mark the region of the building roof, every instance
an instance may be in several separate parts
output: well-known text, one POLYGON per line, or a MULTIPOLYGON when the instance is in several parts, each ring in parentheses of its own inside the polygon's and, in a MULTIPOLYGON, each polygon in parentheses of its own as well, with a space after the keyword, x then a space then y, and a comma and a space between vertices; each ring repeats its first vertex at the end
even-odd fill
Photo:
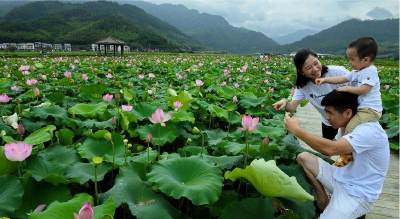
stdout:
POLYGON ((125 45, 126 43, 113 37, 108 37, 108 38, 101 40, 97 41, 96 44, 104 44, 119 45, 125 45))

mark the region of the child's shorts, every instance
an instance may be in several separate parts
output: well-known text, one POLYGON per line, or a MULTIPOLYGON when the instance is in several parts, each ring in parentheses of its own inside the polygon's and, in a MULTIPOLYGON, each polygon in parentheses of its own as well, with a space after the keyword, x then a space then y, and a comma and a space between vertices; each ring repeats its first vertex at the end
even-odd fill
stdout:
POLYGON ((378 122, 382 115, 382 112, 379 112, 374 110, 370 108, 360 108, 362 109, 358 109, 356 114, 353 116, 349 122, 346 127, 346 131, 347 133, 351 133, 354 129, 354 128, 360 124, 368 122, 378 122))
POLYGON ((318 158, 319 169, 319 173, 316 179, 320 181, 323 186, 332 194, 331 199, 328 205, 324 211, 320 216, 321 219, 355 219, 367 213, 372 209, 373 203, 368 202, 363 196, 362 198, 349 195, 339 182, 333 177, 334 173, 338 167, 331 165, 320 158, 318 158))

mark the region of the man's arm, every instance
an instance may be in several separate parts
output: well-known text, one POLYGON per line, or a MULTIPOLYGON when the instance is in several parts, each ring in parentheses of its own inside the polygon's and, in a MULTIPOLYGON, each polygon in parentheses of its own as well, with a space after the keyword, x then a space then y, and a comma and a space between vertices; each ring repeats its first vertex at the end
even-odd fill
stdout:
POLYGON ((284 120, 285 126, 287 130, 295 135, 302 140, 312 148, 317 151, 321 153, 326 154, 330 156, 340 154, 347 154, 355 150, 353 148, 351 145, 345 138, 341 138, 336 141, 329 140, 312 134, 300 128, 298 118, 290 118, 289 114, 287 113, 284 120))

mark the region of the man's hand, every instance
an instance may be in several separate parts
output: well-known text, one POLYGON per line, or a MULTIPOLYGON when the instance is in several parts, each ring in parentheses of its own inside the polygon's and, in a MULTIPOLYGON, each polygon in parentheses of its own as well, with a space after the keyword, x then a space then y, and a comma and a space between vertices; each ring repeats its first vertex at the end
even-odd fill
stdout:
POLYGON ((294 117, 295 118, 291 118, 290 116, 290 113, 286 113, 285 115, 284 122, 285 128, 290 132, 294 134, 294 131, 299 128, 300 128, 299 121, 299 119, 294 117))

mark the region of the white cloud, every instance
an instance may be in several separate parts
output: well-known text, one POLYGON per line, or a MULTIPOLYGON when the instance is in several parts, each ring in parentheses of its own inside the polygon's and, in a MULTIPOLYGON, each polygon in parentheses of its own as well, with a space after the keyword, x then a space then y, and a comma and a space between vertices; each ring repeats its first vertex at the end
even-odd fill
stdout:
POLYGON ((399 0, 393 0, 319 0, 234 0, 228 1, 226 0, 146 0, 156 4, 167 3, 184 5, 188 8, 215 15, 219 15, 223 17, 232 25, 238 27, 244 27, 248 29, 261 32, 270 37, 289 34, 300 29, 307 29, 322 30, 330 27, 350 18, 371 19, 366 14, 376 7, 385 9, 391 12, 395 18, 399 18, 399 0))

